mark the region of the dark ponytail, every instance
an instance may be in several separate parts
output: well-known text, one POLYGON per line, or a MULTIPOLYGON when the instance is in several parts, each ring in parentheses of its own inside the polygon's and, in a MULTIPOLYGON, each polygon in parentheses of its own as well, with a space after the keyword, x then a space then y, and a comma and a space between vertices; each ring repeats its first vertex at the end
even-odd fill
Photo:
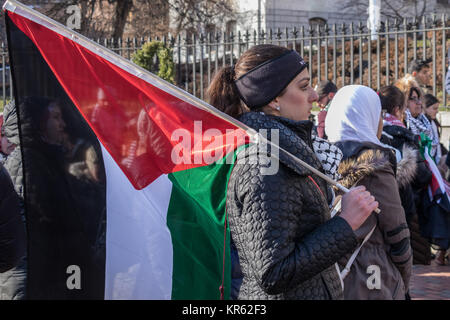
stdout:
POLYGON ((208 103, 225 113, 235 118, 239 117, 243 113, 249 110, 241 100, 236 86, 234 82, 234 74, 233 67, 229 66, 221 68, 214 76, 207 90, 208 103))
POLYGON ((242 54, 236 63, 234 67, 229 66, 220 68, 213 78, 207 90, 207 99, 208 103, 227 114, 237 119, 242 114, 250 110, 240 98, 240 96, 234 81, 252 69, 269 60, 277 57, 290 50, 288 49, 289 48, 268 44, 254 46, 242 54))

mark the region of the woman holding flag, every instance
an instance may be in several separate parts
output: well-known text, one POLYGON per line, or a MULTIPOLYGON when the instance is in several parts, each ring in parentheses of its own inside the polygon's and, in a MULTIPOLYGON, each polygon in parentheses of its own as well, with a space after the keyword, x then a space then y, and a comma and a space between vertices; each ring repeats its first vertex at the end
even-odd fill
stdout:
POLYGON ((355 188, 343 197, 341 216, 331 218, 329 206, 333 201, 334 195, 330 186, 322 177, 313 173, 295 159, 300 159, 312 167, 330 175, 336 172, 341 155, 338 149, 321 140, 315 139, 311 134, 313 123, 308 120, 313 102, 319 98, 311 86, 307 65, 297 52, 273 45, 257 45, 245 52, 233 67, 223 67, 215 76, 208 90, 209 101, 212 105, 237 118, 248 126, 256 130, 266 129, 271 147, 269 152, 260 150, 258 145, 252 145, 239 153, 229 181, 227 196, 227 210, 232 238, 237 251, 243 276, 237 298, 242 299, 343 299, 343 292, 339 274, 335 264, 340 258, 356 249, 357 243, 354 232, 378 206, 373 196, 362 187, 355 188), (279 162, 278 170, 268 173, 275 157, 269 158, 280 151, 275 160, 279 162), (274 143, 278 134, 279 142, 274 143))

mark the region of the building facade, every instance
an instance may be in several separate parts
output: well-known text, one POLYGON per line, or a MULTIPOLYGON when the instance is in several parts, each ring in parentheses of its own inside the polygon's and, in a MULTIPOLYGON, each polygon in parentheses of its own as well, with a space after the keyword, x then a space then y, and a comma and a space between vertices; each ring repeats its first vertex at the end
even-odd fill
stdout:
MULTIPOLYGON (((326 24, 333 25, 353 22, 367 25, 369 4, 369 0, 255 0, 241 0, 235 2, 236 8, 236 18, 235 22, 236 30, 258 30, 258 25, 263 30, 273 30, 305 26, 314 26, 326 24)), ((378 0, 381 7, 381 17, 382 21, 388 19, 417 16, 422 14, 427 15, 434 13, 437 14, 450 14, 450 7, 449 0, 378 0)))

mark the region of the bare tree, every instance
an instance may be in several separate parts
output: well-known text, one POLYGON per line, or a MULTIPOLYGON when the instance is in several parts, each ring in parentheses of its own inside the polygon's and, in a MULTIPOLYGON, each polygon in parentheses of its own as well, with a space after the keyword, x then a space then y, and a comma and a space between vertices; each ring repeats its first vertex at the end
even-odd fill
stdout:
POLYGON ((192 32, 203 32, 210 26, 234 19, 234 0, 86 0, 40 1, 38 6, 36 0, 21 0, 24 4, 34 5, 37 10, 65 25, 71 13, 66 10, 73 5, 79 7, 81 18, 80 28, 75 30, 90 38, 123 38, 124 34, 133 37, 138 37, 146 35, 161 36, 170 33, 176 35, 185 30, 192 32), (169 18, 173 21, 174 28, 170 29, 169 18), (171 10, 173 15, 169 16, 171 10))
POLYGON ((234 17, 234 6, 232 0, 170 0, 169 5, 173 12, 175 13, 173 17, 175 24, 173 32, 176 35, 185 30, 195 31, 199 32, 204 31, 205 27, 216 23, 219 21, 225 21, 234 17))
POLYGON ((121 38, 123 34, 124 28, 129 14, 133 6, 133 0, 107 0, 111 3, 115 3, 114 18, 112 19, 114 19, 112 23, 114 29, 112 36, 114 38, 121 38))
MULTIPOLYGON (((145 24, 150 26, 153 34, 164 34, 168 32, 168 6, 164 0, 66 0, 58 3, 51 2, 39 8, 39 11, 62 23, 64 23, 68 16, 66 9, 73 5, 79 6, 81 13, 81 27, 79 32, 91 38, 105 37, 122 38, 127 28, 142 30, 143 28, 139 25, 145 24)), ((134 34, 134 36, 139 36, 143 34, 134 34)), ((27 2, 35 2, 31 0, 27 2)))

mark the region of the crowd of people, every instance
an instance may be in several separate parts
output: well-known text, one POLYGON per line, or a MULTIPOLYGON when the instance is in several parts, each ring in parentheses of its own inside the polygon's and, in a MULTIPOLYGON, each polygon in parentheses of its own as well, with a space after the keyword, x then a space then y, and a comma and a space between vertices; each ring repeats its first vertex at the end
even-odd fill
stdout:
MULTIPOLYGON (((435 244, 442 242, 425 231, 428 227, 430 212, 423 204, 423 200, 428 197, 427 191, 432 179, 432 174, 425 163, 424 157, 420 155, 420 150, 427 146, 431 157, 439 170, 440 175, 447 190, 449 175, 447 162, 448 149, 440 143, 441 126, 437 118, 440 103, 438 99, 430 93, 430 72, 429 61, 420 61, 414 60, 411 64, 409 73, 397 81, 394 85, 382 87, 377 93, 380 100, 382 111, 383 127, 379 141, 392 148, 396 154, 397 162, 397 181, 405 214, 411 234, 411 242, 414 254, 414 263, 423 264, 430 264, 431 258, 435 256, 435 264, 444 265, 449 261, 446 252, 449 246, 445 244, 441 247, 435 244)), ((332 98, 337 92, 336 86, 330 81, 322 81, 315 88, 319 95, 318 105, 322 109, 318 114, 317 133, 319 137, 327 138, 325 131, 325 119, 332 102, 332 98), (328 97, 325 104, 321 101, 321 97, 328 97)), ((443 230, 444 234, 450 235, 448 230, 443 230)), ((440 226, 430 226, 435 229, 440 226)))
POLYGON ((268 162, 246 161, 259 151, 256 144, 239 153, 228 184, 227 209, 230 226, 232 255, 232 299, 410 299, 409 286, 413 263, 430 264, 433 253, 437 264, 445 264, 450 235, 450 225, 434 225, 433 214, 448 217, 450 211, 441 204, 448 202, 447 189, 447 151, 439 142, 440 125, 436 118, 440 102, 427 91, 430 73, 428 61, 413 61, 408 74, 393 85, 374 90, 363 85, 348 85, 339 89, 330 81, 321 81, 314 90, 310 84, 308 65, 297 52, 274 45, 257 45, 245 52, 233 66, 225 67, 218 71, 208 89, 209 103, 254 129, 278 130, 279 171, 273 175, 263 174, 268 162), (315 174, 293 159, 291 154, 351 190, 343 192, 322 175, 315 174), (311 121, 314 103, 320 107, 316 122, 311 121), (440 189, 429 189, 434 180, 439 182, 440 189))

